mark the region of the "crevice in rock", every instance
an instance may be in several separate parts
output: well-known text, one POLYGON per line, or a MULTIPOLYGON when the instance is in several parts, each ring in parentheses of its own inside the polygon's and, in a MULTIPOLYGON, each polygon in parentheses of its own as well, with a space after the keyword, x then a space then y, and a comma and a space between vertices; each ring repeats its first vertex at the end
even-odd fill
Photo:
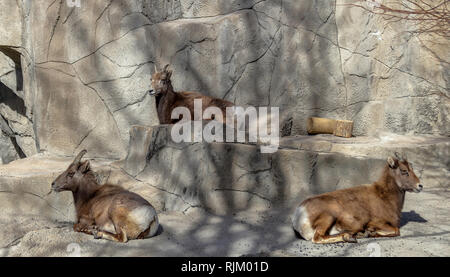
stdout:
POLYGON ((271 39, 271 41, 268 46, 263 53, 254 59, 246 63, 243 70, 237 79, 238 80, 235 80, 231 86, 226 92, 222 98, 222 99, 226 99, 229 94, 235 87, 239 82, 244 74, 249 64, 256 63, 266 55, 269 51, 274 43, 276 39, 276 37, 281 28, 281 26, 280 26, 271 39))
MULTIPOLYGON (((16 86, 15 90, 18 91, 23 91, 23 75, 22 70, 21 53, 10 47, 4 46, 0 46, 0 51, 12 60, 14 64, 14 70, 12 70, 1 76, 0 77, 4 76, 13 72, 15 72, 16 76, 16 86)), ((4 89, 0 87, 0 91, 4 89)), ((0 97, 1 99, 1 95, 0 93, 0 97)), ((2 85, 1 82, 0 85, 2 85)))
MULTIPOLYGON (((311 172, 309 177, 309 181, 308 183, 313 186, 313 191, 317 192, 316 189, 317 191, 316 185, 315 187, 316 183, 314 180, 316 173, 317 168, 318 156, 319 155, 318 153, 312 157, 312 160, 310 161, 311 165, 311 172)), ((323 153, 323 151, 319 151, 322 153, 323 153)))
POLYGON ((96 26, 98 22, 101 19, 105 12, 109 9, 112 4, 113 4, 114 0, 110 0, 109 2, 100 14, 96 20, 96 26))
POLYGON ((50 204, 48 202, 45 198, 37 194, 29 192, 20 192, 20 194, 16 192, 12 191, 0 191, 0 193, 16 194, 17 195, 24 194, 39 198, 40 199, 45 202, 47 206, 48 206, 54 210, 61 215, 65 215, 63 213, 56 208, 50 204))
POLYGON ((189 206, 188 208, 184 210, 184 212, 188 210, 190 208, 202 208, 202 209, 204 208, 200 205, 193 204, 185 200, 182 195, 178 194, 174 192, 169 191, 165 189, 151 184, 139 179, 135 176, 130 175, 130 174, 123 169, 121 168, 120 170, 125 174, 134 180, 145 185, 147 185, 153 188, 163 192, 174 196, 179 199, 185 204, 189 206))
MULTIPOLYGON (((348 90, 346 76, 344 70, 344 62, 342 58, 341 49, 340 45, 339 44, 339 30, 336 17, 335 15, 336 38, 336 42, 338 50, 339 56, 340 68, 344 84, 345 96, 345 106, 346 104, 345 113, 345 119, 348 119, 348 90)), ((335 0, 334 14, 337 10, 337 0, 335 0)))
POLYGON ((271 203, 270 199, 269 199, 254 192, 246 190, 242 190, 227 188, 215 188, 214 191, 225 191, 236 192, 247 193, 257 197, 270 203, 271 203))
POLYGON ((14 137, 10 137, 11 143, 13 144, 14 148, 18 155, 20 159, 26 158, 26 155, 21 148, 17 142, 16 138, 14 137))
POLYGON ((83 136, 78 144, 74 149, 74 153, 78 151, 77 150, 81 145, 89 136, 93 131, 94 129, 95 131, 96 126, 95 126, 89 130, 86 134, 86 135, 83 136))
MULTIPOLYGON (((0 46, 0 52, 1 52, 11 59, 14 64, 14 70, 9 71, 7 74, 16 73, 16 84, 14 89, 7 86, 0 81, 0 106, 3 105, 19 115, 24 117, 29 120, 26 113, 26 108, 24 100, 19 96, 18 92, 23 90, 23 77, 21 59, 21 53, 10 47, 0 46)), ((7 117, 7 114, 2 114, 0 109, 0 132, 10 139, 12 145, 19 159, 26 158, 26 155, 17 141, 16 137, 32 137, 32 136, 16 132, 11 124, 12 123, 21 123, 7 117)))
POLYGON ((65 24, 70 17, 73 13, 76 8, 77 7, 73 7, 73 9, 72 7, 69 13, 65 19, 63 20, 62 24, 65 24))
POLYGON ((131 106, 141 103, 146 99, 147 95, 147 93, 144 93, 143 96, 138 99, 137 100, 127 104, 126 105, 119 108, 113 111, 113 113, 115 113, 125 109, 131 106))
POLYGON ((103 104, 107 110, 111 117, 111 121, 112 119, 119 133, 120 131, 120 129, 118 124, 114 116, 114 115, 105 101, 100 95, 98 91, 93 87, 88 84, 84 83, 83 81, 76 70, 75 66, 73 64, 72 67, 74 71, 76 74, 77 79, 84 85, 94 91, 97 96, 103 104))
POLYGON ((62 5, 63 0, 60 0, 59 6, 57 14, 57 17, 52 27, 52 32, 51 30, 50 38, 48 43, 47 54, 47 61, 48 61, 50 53, 50 49, 51 45, 56 29, 57 26, 59 22, 61 17, 61 13, 62 5))

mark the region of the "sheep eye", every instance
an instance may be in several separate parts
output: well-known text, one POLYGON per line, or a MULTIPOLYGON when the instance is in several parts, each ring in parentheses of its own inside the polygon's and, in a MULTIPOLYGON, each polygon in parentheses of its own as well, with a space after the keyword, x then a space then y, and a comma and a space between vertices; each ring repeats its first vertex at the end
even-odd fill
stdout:
POLYGON ((401 174, 404 175, 409 176, 409 175, 408 171, 404 170, 401 170, 401 174))
POLYGON ((68 175, 69 177, 73 177, 75 173, 76 172, 69 172, 68 175))

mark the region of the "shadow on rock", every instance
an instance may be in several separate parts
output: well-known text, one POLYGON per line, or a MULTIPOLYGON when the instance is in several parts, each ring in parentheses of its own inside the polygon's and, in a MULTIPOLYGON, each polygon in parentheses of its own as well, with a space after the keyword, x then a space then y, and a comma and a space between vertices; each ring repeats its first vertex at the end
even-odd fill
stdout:
POLYGON ((400 223, 400 227, 402 227, 406 225, 407 223, 412 222, 424 223, 429 222, 413 210, 409 211, 411 212, 402 212, 402 215, 400 223))

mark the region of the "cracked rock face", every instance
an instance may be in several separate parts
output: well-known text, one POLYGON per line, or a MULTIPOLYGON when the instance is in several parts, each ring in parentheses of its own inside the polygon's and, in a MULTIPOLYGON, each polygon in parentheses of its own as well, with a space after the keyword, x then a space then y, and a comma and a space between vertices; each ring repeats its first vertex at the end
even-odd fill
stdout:
MULTIPOLYGON (((155 65, 161 67, 170 62, 174 71, 173 82, 175 90, 191 90, 232 101, 238 105, 279 106, 283 135, 305 134, 305 120, 309 115, 354 120, 354 135, 374 135, 380 133, 449 135, 448 115, 450 111, 448 88, 448 41, 414 34, 408 31, 411 26, 401 23, 386 24, 382 19, 357 8, 345 6, 350 0, 323 1, 271 0, 220 1, 194 0, 180 0, 84 1, 80 7, 69 7, 65 1, 46 0, 41 2, 8 0, 1 3, 2 18, 10 23, 0 26, 0 45, 15 46, 22 56, 23 82, 23 98, 36 138, 21 144, 36 144, 37 150, 70 155, 84 147, 96 156, 108 158, 124 158, 129 140, 129 130, 132 125, 152 126, 158 124, 154 100, 146 94, 155 65)), ((8 64, 0 60, 0 68, 8 64)))
POLYGON ((157 199, 163 202, 164 210, 186 211, 193 207, 205 209, 215 214, 231 214, 238 211, 267 210, 276 207, 293 207, 309 196, 363 184, 369 184, 377 180, 386 164, 387 157, 393 155, 396 151, 407 155, 422 183, 429 188, 444 187, 448 186, 448 170, 450 142, 447 137, 423 136, 399 136, 386 135, 378 137, 364 137, 347 139, 339 138, 329 135, 288 137, 281 139, 279 150, 272 154, 262 154, 258 145, 230 143, 208 143, 204 142, 176 143, 171 139, 171 124, 152 127, 133 126, 130 132, 131 136, 128 155, 123 164, 122 169, 135 179, 161 192, 157 199))
POLYGON ((7 56, 0 51, 0 164, 7 163, 20 158, 33 155, 37 152, 32 121, 27 110, 28 108, 24 101, 23 78, 21 67, 20 55, 13 50, 6 48, 0 47, 0 49, 6 50, 7 56), (20 57, 16 60, 11 59, 20 57))

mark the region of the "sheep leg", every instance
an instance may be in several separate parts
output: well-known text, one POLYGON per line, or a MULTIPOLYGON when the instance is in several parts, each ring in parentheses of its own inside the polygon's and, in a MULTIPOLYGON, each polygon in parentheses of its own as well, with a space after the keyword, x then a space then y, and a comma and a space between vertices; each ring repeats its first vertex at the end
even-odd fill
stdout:
POLYGON ((88 234, 92 234, 92 231, 96 228, 95 223, 95 222, 92 218, 84 216, 83 216, 79 218, 77 223, 75 225, 74 223, 73 230, 76 232, 80 232, 88 234))
POLYGON ((335 218, 333 216, 324 214, 317 219, 314 223, 315 227, 315 232, 314 236, 312 240, 315 243, 325 244, 329 243, 348 242, 357 242, 352 233, 348 232, 344 232, 339 234, 333 235, 327 235, 327 231, 332 227, 335 222, 335 218))
MULTIPOLYGON (((156 224, 158 224, 158 222, 156 218, 150 223, 149 227, 138 235, 137 239, 144 239, 148 237, 150 233, 152 227, 156 224)), ((152 234, 153 237, 156 234, 152 234)))
POLYGON ((369 236, 372 237, 393 237, 400 236, 400 232, 398 227, 394 227, 387 223, 372 223, 368 229, 369 233, 370 232, 369 236))
POLYGON ((356 243, 357 241, 353 234, 348 232, 343 232, 345 233, 342 233, 334 235, 325 235, 321 236, 318 240, 314 241, 313 239, 313 242, 321 244, 335 243, 342 242, 356 243))
POLYGON ((399 228, 390 227, 388 228, 382 229, 375 231, 375 233, 374 237, 393 237, 400 236, 400 233, 399 228))
POLYGON ((372 232, 366 229, 364 232, 358 232, 355 237, 355 238, 359 239, 357 238, 367 238, 371 236, 372 232))
POLYGON ((94 237, 97 239, 101 238, 113 241, 118 242, 126 243, 128 240, 126 233, 122 230, 119 230, 117 234, 113 234, 106 231, 97 231, 95 235, 94 233, 94 237))
POLYGON ((94 225, 88 225, 81 223, 76 223, 75 225, 74 223, 73 229, 75 232, 79 232, 84 233, 91 235, 94 234, 95 231, 97 227, 94 225))

